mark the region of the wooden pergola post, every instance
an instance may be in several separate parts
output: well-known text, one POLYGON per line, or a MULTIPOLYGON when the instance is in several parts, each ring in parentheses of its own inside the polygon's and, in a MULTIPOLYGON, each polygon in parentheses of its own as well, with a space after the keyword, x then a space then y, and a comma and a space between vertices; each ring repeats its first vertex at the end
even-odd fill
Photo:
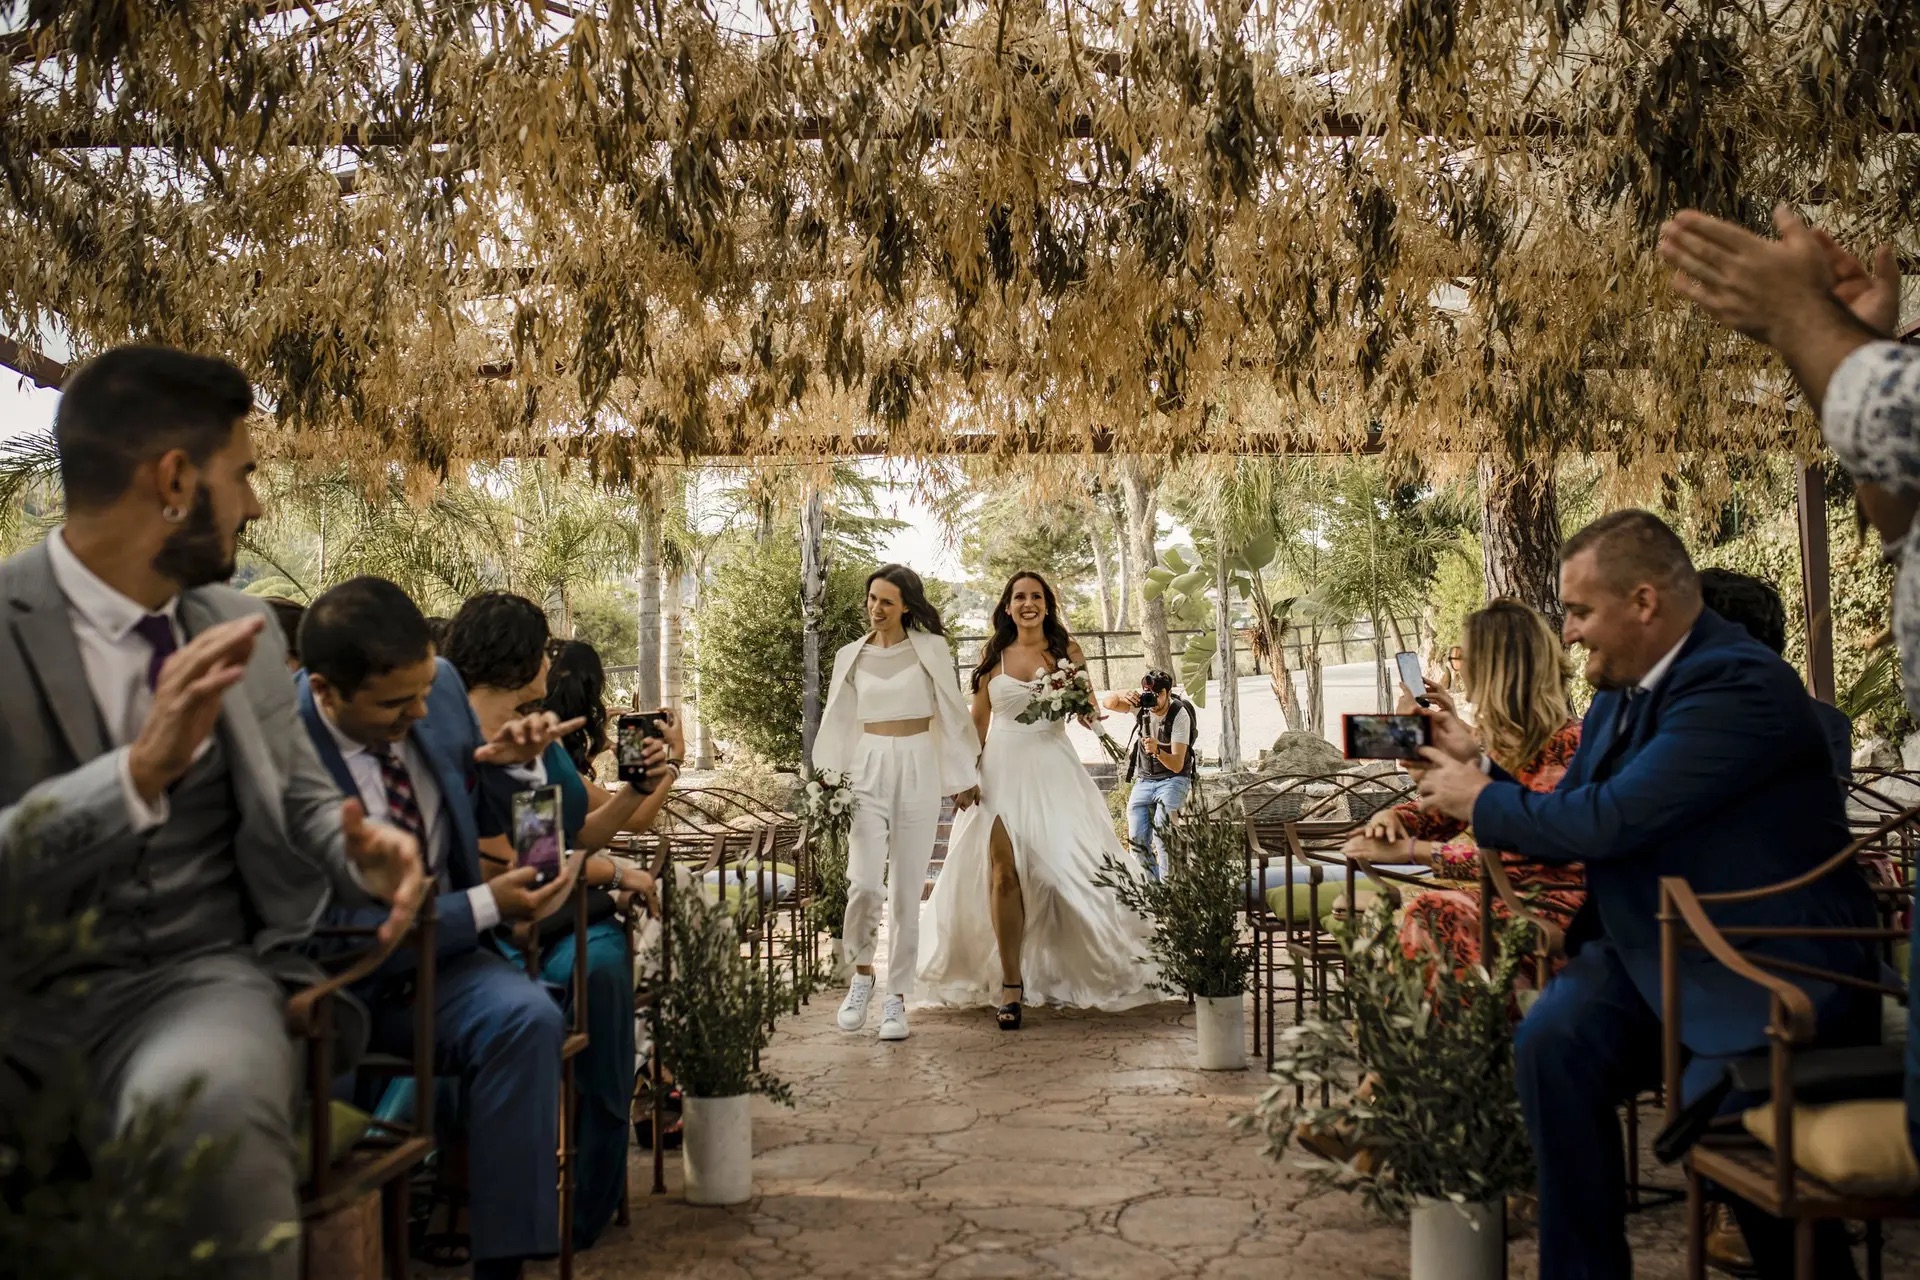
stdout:
POLYGON ((1818 462, 1801 468, 1796 476, 1796 500, 1800 545, 1803 607, 1807 642, 1807 683, 1812 696, 1830 703, 1835 699, 1831 597, 1831 565, 1825 494, 1825 468, 1818 462))

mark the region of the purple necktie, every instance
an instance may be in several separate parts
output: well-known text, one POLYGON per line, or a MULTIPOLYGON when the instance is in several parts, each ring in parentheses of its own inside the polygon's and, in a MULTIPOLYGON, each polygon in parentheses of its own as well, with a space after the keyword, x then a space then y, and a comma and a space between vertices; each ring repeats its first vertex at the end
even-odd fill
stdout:
POLYGON ((147 643, 152 651, 147 671, 147 684, 150 692, 156 689, 159 676, 166 659, 177 650, 178 645, 171 621, 163 614, 146 614, 135 624, 134 629, 147 643))

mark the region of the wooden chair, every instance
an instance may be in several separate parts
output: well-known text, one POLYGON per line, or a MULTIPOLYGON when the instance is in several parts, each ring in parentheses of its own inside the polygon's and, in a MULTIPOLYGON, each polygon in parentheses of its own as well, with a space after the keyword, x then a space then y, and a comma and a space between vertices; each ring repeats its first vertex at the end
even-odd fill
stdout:
MULTIPOLYGON (((574 946, 573 962, 570 977, 569 1020, 561 1051, 562 1068, 559 1110, 557 1161, 560 1235, 557 1271, 561 1280, 570 1280, 573 1265, 572 1216, 576 1172, 574 1138, 577 1102, 576 1059, 590 1044, 588 1029, 588 908, 587 887, 584 875, 577 879, 569 896, 574 946)), ((536 982, 542 981, 541 946, 537 934, 530 936, 522 955, 526 973, 536 982)))
MULTIPOLYGON (((1824 1220, 1867 1221, 1869 1280, 1882 1277, 1880 1224, 1883 1220, 1920 1218, 1920 1173, 1902 1190, 1852 1191, 1830 1169, 1825 1180, 1802 1166, 1796 1132, 1815 1118, 1795 1108, 1795 1059, 1815 1044, 1816 1018, 1810 998, 1784 974, 1852 987, 1907 1002, 1911 995, 1900 986, 1739 950, 1740 941, 1759 938, 1822 937, 1891 944, 1902 932, 1894 928, 1797 928, 1717 925, 1710 916, 1711 907, 1756 902, 1793 892, 1830 875, 1856 874, 1860 854, 1871 842, 1912 838, 1920 829, 1920 805, 1890 816, 1815 869, 1782 883, 1742 892, 1697 893, 1682 879, 1670 877, 1661 881, 1659 920, 1662 940, 1663 1062, 1668 1124, 1678 1118, 1683 1050, 1679 1035, 1681 1000, 1679 959, 1682 946, 1699 946, 1731 972, 1768 993, 1771 1012, 1767 1029, 1771 1098, 1748 1116, 1763 1114, 1773 1139, 1771 1147, 1746 1133, 1711 1132, 1686 1154, 1689 1277, 1705 1276, 1705 1181, 1713 1182, 1768 1213, 1793 1222, 1795 1229, 1795 1273, 1799 1280, 1814 1280, 1814 1224, 1824 1220)), ((1842 1103, 1835 1107, 1871 1106, 1876 1104, 1842 1103)))
MULTIPOLYGON (((382 1198, 383 1252, 388 1274, 395 1280, 406 1280, 409 1264, 410 1177, 434 1151, 433 1129, 435 924, 433 902, 428 897, 409 933, 348 958, 331 976, 292 995, 285 1008, 288 1035, 305 1047, 308 1142, 301 1197, 301 1217, 311 1243, 315 1225, 378 1191, 382 1198), (412 1076, 417 1104, 410 1124, 369 1120, 364 1134, 345 1152, 333 1148, 334 1014, 340 995, 375 972, 403 946, 411 944, 417 951, 414 1053, 410 1059, 369 1057, 360 1068, 382 1074, 412 1076)), ((317 935, 330 938, 373 938, 371 928, 324 928, 317 935)), ((312 1276, 313 1249, 302 1251, 302 1276, 312 1276)))
POLYGON ((1248 875, 1244 911, 1256 945, 1254 1050, 1264 1049, 1271 1068, 1279 1005, 1290 990, 1296 1022, 1305 1016, 1309 993, 1317 1006, 1333 988, 1340 955, 1331 935, 1322 927, 1348 870, 1339 849, 1349 835, 1376 812, 1406 798, 1413 784, 1403 775, 1332 774, 1258 777, 1206 806, 1197 816, 1218 819, 1238 815, 1246 834, 1248 875), (1283 880, 1271 888, 1282 897, 1277 910, 1269 894, 1269 881, 1277 868, 1283 880), (1279 982, 1283 966, 1292 980, 1284 990, 1279 982))

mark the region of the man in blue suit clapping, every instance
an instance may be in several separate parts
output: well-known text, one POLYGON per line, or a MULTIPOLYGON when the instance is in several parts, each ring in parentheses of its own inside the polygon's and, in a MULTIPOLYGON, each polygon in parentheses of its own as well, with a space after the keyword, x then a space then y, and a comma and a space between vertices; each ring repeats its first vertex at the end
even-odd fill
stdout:
MULTIPOLYGON (((1657 887, 1662 876, 1682 877, 1703 894, 1750 889, 1787 881, 1843 848, 1849 837, 1828 744, 1798 677, 1781 658, 1703 606, 1699 579, 1681 541, 1661 520, 1642 511, 1621 511, 1595 522, 1566 543, 1560 568, 1565 640, 1587 648, 1586 676, 1596 690, 1579 751, 1561 785, 1549 794, 1531 793, 1485 763, 1464 727, 1443 717, 1421 792, 1426 804, 1471 823, 1481 843, 1541 861, 1585 864, 1590 895, 1569 933, 1570 963, 1545 990, 1515 1034, 1518 1081, 1539 1172, 1541 1274, 1554 1280, 1630 1277, 1618 1105, 1659 1080, 1662 1011, 1657 887)), ((1720 1077, 1727 1060, 1766 1048, 1766 995, 1697 950, 1683 955, 1680 1034, 1690 1057, 1683 1087, 1690 1098, 1720 1077)), ((1863 877, 1849 869, 1788 894, 1713 912, 1724 926, 1873 926, 1875 908, 1863 877)), ((1857 1043, 1877 1034, 1875 1004, 1830 983, 1802 982, 1819 1013, 1822 1036, 1857 1043)), ((1748 950, 1864 977, 1874 972, 1871 956, 1857 941, 1759 939, 1748 950)), ((1741 1212, 1761 1267, 1792 1258, 1791 1248, 1769 1248, 1772 1220, 1741 1212)), ((1852 1271, 1838 1232, 1822 1240, 1822 1275, 1852 1271)))

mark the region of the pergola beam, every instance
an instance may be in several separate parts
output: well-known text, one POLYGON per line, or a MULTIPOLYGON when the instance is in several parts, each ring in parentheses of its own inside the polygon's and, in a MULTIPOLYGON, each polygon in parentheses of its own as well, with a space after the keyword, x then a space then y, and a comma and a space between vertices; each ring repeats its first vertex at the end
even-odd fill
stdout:
POLYGON ((57 390, 62 386, 69 372, 69 365, 53 359, 34 349, 26 347, 0 334, 0 366, 13 370, 40 388, 57 390))

